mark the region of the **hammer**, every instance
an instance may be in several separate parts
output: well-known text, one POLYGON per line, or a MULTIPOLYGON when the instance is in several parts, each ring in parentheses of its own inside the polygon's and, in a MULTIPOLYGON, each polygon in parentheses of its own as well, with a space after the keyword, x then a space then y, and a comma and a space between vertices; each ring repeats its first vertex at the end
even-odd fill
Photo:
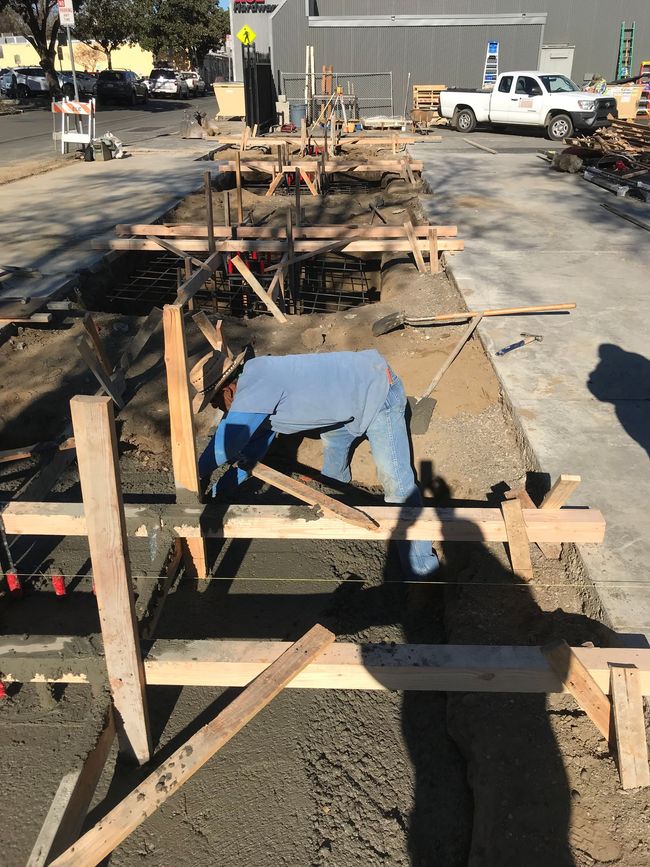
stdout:
POLYGON ((518 341, 503 348, 496 352, 495 355, 500 357, 514 350, 527 345, 533 342, 543 342, 543 335, 538 335, 526 333, 521 333, 522 340, 518 341))

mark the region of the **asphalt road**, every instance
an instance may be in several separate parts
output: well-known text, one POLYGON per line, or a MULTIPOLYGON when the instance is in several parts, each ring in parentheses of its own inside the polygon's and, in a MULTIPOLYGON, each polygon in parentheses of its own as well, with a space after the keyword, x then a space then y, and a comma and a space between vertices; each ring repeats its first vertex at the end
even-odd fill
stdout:
MULTIPOLYGON (((146 105, 129 106, 115 105, 103 106, 97 110, 96 131, 98 136, 110 130, 128 146, 133 146, 164 134, 173 135, 179 132, 185 109, 199 110, 213 117, 216 110, 215 96, 211 95, 187 101, 150 99, 146 105)), ((52 115, 49 108, 28 110, 21 114, 0 117, 0 167, 24 160, 32 160, 41 156, 52 157, 55 153, 52 137, 52 115)))

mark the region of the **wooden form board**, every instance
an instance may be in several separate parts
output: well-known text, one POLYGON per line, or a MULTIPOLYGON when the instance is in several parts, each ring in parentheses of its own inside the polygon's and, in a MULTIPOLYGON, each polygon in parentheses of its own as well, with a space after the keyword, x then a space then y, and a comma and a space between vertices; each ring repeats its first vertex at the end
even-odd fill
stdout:
POLYGON ((152 748, 145 691, 144 671, 141 659, 129 562, 118 461, 117 443, 111 398, 76 396, 70 403, 87 531, 108 675, 116 717, 116 724, 122 755, 140 764, 149 760, 152 748))
MULTIPOLYGON (((217 241, 217 249, 221 252, 244 252, 253 251, 274 253, 281 256, 288 251, 287 239, 261 238, 254 239, 242 238, 217 241)), ((412 252, 413 248, 407 238, 383 238, 368 237, 351 241, 340 252, 353 254, 393 252, 412 252)), ((139 251, 159 251, 159 245, 152 240, 136 238, 120 238, 104 241, 92 241, 93 249, 106 250, 104 249, 139 251)), ((208 252, 208 238, 191 238, 178 240, 178 246, 185 252, 208 252)), ((318 239, 310 240, 297 238, 293 240, 295 254, 306 253, 315 253, 324 241, 318 239)), ((439 239, 438 246, 439 251, 463 251, 464 241, 455 239, 439 239)), ((417 238, 415 245, 420 252, 428 253, 429 243, 427 237, 417 238)))
MULTIPOLYGON (((325 651, 291 683, 292 688, 381 690, 458 691, 530 693, 559 693, 568 691, 545 659, 541 648, 533 646, 505 646, 400 644, 396 645, 338 642, 325 651)), ((156 640, 142 644, 147 685, 177 685, 239 687, 249 682, 289 646, 286 642, 266 640, 156 640)), ((54 636, 0 636, 0 669, 5 682, 32 682, 85 683, 95 681, 101 672, 102 662, 91 639, 54 636)), ((572 647, 576 657, 603 692, 610 691, 610 665, 634 665, 639 672, 642 693, 650 696, 650 649, 572 647)))
POLYGON ((247 283, 277 321, 283 323, 287 323, 287 318, 275 303, 272 297, 259 282, 255 276, 244 261, 237 255, 231 259, 233 264, 247 283))
MULTIPOLYGON (((414 136, 397 135, 393 137, 375 135, 371 133, 354 133, 356 134, 340 135, 339 143, 341 147, 354 144, 364 146, 392 145, 396 139, 398 144, 410 144, 419 140, 414 136)), ((248 139, 248 147, 259 146, 275 147, 279 144, 295 145, 297 150, 301 143, 301 135, 277 135, 272 134, 248 139)), ((219 145, 241 144, 241 136, 224 135, 218 137, 219 145)), ((325 141, 325 136, 319 132, 313 132, 309 134, 309 139, 313 141, 325 141)), ((426 139, 429 141, 434 139, 426 139)))
MULTIPOLYGON (((403 225, 361 226, 346 224, 339 225, 303 226, 294 228, 294 238, 299 240, 304 239, 330 239, 377 238, 382 239, 406 237, 406 233, 403 225)), ((177 237, 207 237, 207 227, 194 224, 161 225, 149 224, 120 224, 115 227, 118 237, 136 236, 177 237)), ((286 230, 284 226, 235 227, 227 226, 214 226, 215 239, 232 239, 233 237, 255 239, 269 238, 286 239, 286 230)), ((430 229, 435 228, 439 238, 457 237, 457 226, 430 226, 425 224, 412 227, 417 238, 427 238, 430 229)))
POLYGON ((590 718, 605 739, 609 742, 611 738, 611 702, 607 697, 606 692, 591 674, 575 649, 570 647, 565 641, 560 641, 543 648, 543 653, 555 673, 567 689, 574 697, 581 708, 590 718))
POLYGON ((184 784, 223 746, 267 705, 311 662, 327 647, 334 642, 335 634, 317 624, 300 639, 289 647, 235 699, 210 722, 206 724, 120 802, 95 826, 52 863, 61 867, 68 865, 93 867, 111 853, 125 838, 184 784))
POLYGON ((618 764, 622 787, 626 789, 650 786, 650 772, 645 724, 640 671, 632 665, 611 665, 611 691, 614 716, 618 764))
MULTIPOLYGON (((328 517, 316 517, 309 507, 292 506, 214 505, 194 507, 170 504, 127 504, 124 509, 128 535, 144 538, 162 532, 185 538, 233 538, 352 539, 362 540, 403 539, 456 542, 506 542, 507 536, 501 510, 492 508, 447 508, 443 509, 384 506, 363 507, 363 511, 380 526, 377 532, 356 527, 328 517)), ((16 535, 58 535, 87 536, 87 525, 82 503, 36 503, 13 501, 0 504, 7 534, 16 535)), ((524 510, 523 515, 529 541, 589 543, 600 543, 604 540, 605 521, 600 511, 593 509, 559 510, 524 510)))
MULTIPOLYGON (((375 160, 363 163, 352 161, 327 161, 321 166, 321 170, 326 173, 343 173, 354 172, 368 174, 391 172, 401 174, 406 164, 414 171, 420 172, 424 169, 422 161, 413 161, 402 158, 393 160, 375 160)), ((241 167, 241 174, 261 173, 275 175, 278 169, 277 162, 271 159, 266 160, 256 159, 242 159, 240 163, 241 167)), ((316 161, 296 160, 290 164, 282 165, 282 173, 310 172, 314 173, 318 171, 320 164, 316 161)), ((219 162, 218 167, 219 172, 234 172, 237 168, 237 160, 219 162)))

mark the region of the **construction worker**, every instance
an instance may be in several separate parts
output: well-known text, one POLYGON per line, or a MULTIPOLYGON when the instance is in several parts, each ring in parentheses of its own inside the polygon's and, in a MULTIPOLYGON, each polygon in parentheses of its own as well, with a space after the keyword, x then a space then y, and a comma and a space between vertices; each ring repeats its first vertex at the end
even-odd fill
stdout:
MULTIPOLYGON (((324 446, 322 476, 343 483, 351 482, 350 460, 353 443, 364 436, 368 438, 387 503, 420 507, 421 497, 411 463, 409 439, 405 417, 406 398, 402 383, 383 357, 375 350, 306 355, 264 356, 247 361, 240 376, 242 356, 237 359, 225 355, 214 401, 226 414, 198 463, 201 478, 209 477, 218 465, 237 462, 237 466, 229 468, 213 489, 215 493, 229 490, 249 477, 245 467, 263 457, 277 433, 290 434, 318 430, 324 446)), ((405 578, 417 580, 433 575, 440 563, 429 541, 400 542, 398 546, 405 578)))
POLYGON ((589 82, 583 89, 586 91, 602 94, 607 90, 607 83, 606 79, 602 77, 602 75, 595 73, 589 82))

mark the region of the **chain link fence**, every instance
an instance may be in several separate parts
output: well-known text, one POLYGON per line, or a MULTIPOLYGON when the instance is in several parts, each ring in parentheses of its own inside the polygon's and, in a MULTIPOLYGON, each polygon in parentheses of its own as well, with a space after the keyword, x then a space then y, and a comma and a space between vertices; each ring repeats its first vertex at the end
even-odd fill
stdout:
MULTIPOLYGON (((340 73, 334 72, 327 75, 331 82, 331 92, 335 93, 338 86, 342 89, 346 104, 352 107, 358 118, 387 115, 392 117, 394 113, 393 98, 393 71, 373 73, 340 73)), ((280 83, 281 93, 286 96, 289 103, 305 103, 305 73, 289 73, 280 71, 280 83)), ((329 97, 323 91, 323 73, 319 72, 314 75, 314 96, 311 115, 316 118, 329 97)))

